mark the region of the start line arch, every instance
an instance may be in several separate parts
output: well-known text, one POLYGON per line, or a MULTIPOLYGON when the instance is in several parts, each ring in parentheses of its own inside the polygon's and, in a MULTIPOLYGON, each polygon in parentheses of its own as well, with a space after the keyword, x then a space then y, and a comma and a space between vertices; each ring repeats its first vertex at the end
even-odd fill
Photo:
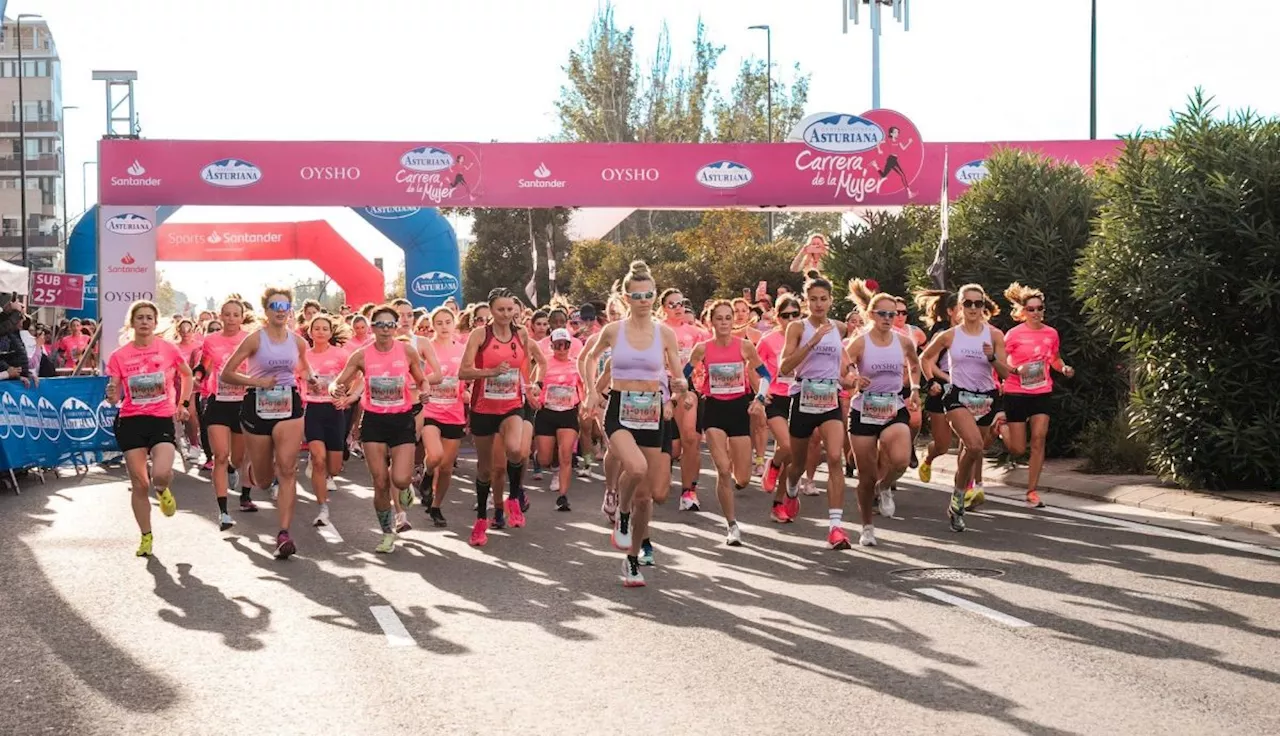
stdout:
MULTIPOLYGON (((120 330, 129 302, 155 293, 159 207, 187 205, 260 206, 351 206, 376 226, 444 206, 519 208, 576 207, 683 208, 873 208, 938 203, 944 190, 953 198, 985 175, 984 161, 995 147, 1021 148, 1086 167, 1116 154, 1118 140, 967 143, 925 143, 911 120, 892 110, 874 110, 860 114, 820 113, 804 118, 784 143, 515 143, 219 141, 104 139, 99 143, 98 288, 104 330, 120 330), (119 259, 128 252, 135 262, 122 266, 119 259)), ((431 307, 460 289, 456 243, 453 250, 405 275, 410 298, 431 307)))

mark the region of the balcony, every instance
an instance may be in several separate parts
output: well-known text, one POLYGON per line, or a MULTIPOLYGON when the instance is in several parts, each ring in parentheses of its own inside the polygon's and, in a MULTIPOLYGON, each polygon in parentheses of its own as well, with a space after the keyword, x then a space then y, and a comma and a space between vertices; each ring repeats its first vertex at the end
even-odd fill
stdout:
MULTIPOLYGON (((58 153, 42 153, 35 156, 26 158, 25 168, 28 173, 37 172, 61 172, 61 161, 58 153)), ((17 172, 21 170, 19 158, 16 154, 0 154, 0 172, 17 172)))
MULTIPOLYGON (((27 244, 29 249, 56 249, 62 246, 60 237, 52 234, 43 234, 32 230, 27 236, 27 244)), ((22 246, 22 239, 17 233, 11 234, 6 230, 6 234, 0 235, 0 250, 20 250, 22 246)))

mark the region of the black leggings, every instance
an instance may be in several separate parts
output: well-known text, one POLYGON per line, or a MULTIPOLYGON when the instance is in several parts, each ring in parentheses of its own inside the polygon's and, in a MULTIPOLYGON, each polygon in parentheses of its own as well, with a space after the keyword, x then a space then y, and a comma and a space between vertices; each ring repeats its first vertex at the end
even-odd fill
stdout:
POLYGON ((212 460, 213 457, 209 441, 208 428, 208 424, 205 417, 207 403, 210 399, 198 395, 193 403, 195 410, 199 425, 200 441, 207 460, 212 460))

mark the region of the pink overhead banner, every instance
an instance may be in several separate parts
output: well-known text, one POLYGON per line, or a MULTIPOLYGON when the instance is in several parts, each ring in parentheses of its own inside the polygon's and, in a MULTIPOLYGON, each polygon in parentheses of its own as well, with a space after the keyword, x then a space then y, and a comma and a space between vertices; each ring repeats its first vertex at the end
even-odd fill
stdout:
POLYGON ((891 110, 875 110, 861 114, 823 113, 807 117, 793 130, 790 142, 685 144, 203 141, 110 139, 99 142, 100 199, 104 205, 236 205, 409 207, 462 206, 507 208, 556 207, 714 208, 719 207, 867 207, 938 203, 942 176, 953 177, 953 197, 986 174, 983 162, 997 145, 1038 151, 1051 157, 1086 166, 1116 154, 1119 141, 972 143, 926 143, 911 120, 891 110), (949 171, 943 172, 944 150, 950 150, 949 171))

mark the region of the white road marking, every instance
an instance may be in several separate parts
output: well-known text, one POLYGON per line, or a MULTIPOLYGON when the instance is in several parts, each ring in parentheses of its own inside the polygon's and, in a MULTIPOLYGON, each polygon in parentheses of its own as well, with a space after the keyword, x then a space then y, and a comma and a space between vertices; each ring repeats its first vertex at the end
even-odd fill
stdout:
POLYGON ((397 647, 415 646, 415 642, 391 606, 370 606, 371 611, 385 635, 388 646, 397 647))
POLYGON ((915 592, 978 614, 1014 628, 1021 628, 1034 627, 1034 624, 1000 612, 977 603, 968 599, 952 595, 933 588, 916 588, 915 592))
POLYGON ((332 524, 326 526, 316 527, 317 533, 330 544, 342 544, 344 539, 332 524))

